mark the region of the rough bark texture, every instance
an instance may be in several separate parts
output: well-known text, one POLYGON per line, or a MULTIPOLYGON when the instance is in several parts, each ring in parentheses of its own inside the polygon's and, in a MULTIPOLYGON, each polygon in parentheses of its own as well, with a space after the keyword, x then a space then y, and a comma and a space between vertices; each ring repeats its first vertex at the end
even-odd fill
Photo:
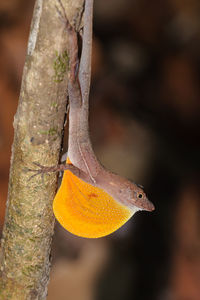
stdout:
MULTIPOLYGON (((68 62, 67 51, 67 36, 61 19, 56 9, 60 4, 55 0, 37 0, 35 6, 22 82, 19 104, 14 122, 15 135, 12 152, 8 200, 6 216, 1 243, 0 288, 0 299, 4 300, 13 299, 19 300, 28 299, 46 299, 50 265, 49 257, 54 224, 54 218, 52 210, 52 201, 54 197, 56 188, 56 175, 45 176, 43 181, 40 175, 29 181, 31 175, 25 168, 34 168, 32 162, 36 161, 43 165, 53 165, 57 164, 59 156, 64 118, 66 106, 67 68, 68 62)), ((83 0, 62 0, 70 21, 79 29, 83 5, 83 0)))

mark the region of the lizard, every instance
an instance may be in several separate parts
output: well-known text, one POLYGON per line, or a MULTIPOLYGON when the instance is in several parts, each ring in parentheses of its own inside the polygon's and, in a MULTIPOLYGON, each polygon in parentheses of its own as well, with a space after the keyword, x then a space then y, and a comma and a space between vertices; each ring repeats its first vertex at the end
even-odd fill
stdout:
POLYGON ((90 138, 88 121, 90 81, 91 73, 92 32, 93 0, 85 0, 84 21, 82 43, 82 49, 80 62, 78 56, 78 34, 69 22, 62 1, 58 0, 62 11, 60 11, 68 37, 69 73, 68 85, 69 107, 69 124, 68 147, 68 155, 66 163, 51 167, 44 167, 37 163, 36 164, 39 168, 34 176, 41 173, 64 171, 62 182, 53 201, 53 209, 55 216, 58 221, 65 229, 78 236, 89 238, 96 238, 105 236, 115 231, 128 221, 137 211, 141 210, 152 211, 155 209, 153 204, 149 201, 143 189, 138 185, 106 169, 98 160, 93 150, 90 138))

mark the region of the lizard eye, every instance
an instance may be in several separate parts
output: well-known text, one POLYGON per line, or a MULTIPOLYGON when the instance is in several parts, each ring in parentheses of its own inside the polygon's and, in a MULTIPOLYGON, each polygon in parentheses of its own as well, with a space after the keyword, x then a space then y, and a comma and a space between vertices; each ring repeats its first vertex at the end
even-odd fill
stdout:
POLYGON ((138 195, 138 199, 139 197, 141 199, 143 196, 140 192, 138 195))

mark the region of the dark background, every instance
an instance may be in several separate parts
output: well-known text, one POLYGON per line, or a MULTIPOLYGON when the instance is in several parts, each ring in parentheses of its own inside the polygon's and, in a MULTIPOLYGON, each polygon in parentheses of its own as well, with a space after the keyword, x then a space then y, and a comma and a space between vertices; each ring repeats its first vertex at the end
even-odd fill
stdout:
MULTIPOLYGON (((196 0, 95 0, 92 83, 90 106, 90 131, 96 154, 106 167, 144 186, 150 200, 155 204, 156 209, 154 213, 139 212, 128 223, 115 233, 105 238, 94 240, 78 238, 65 231, 57 225, 52 251, 53 263, 48 300, 113 300, 131 299, 138 300, 200 300, 200 188, 199 184, 200 124, 200 2, 196 0)), ((0 0, 0 7, 0 190, 0 224, 2 229, 6 198, 11 146, 13 137, 13 129, 12 124, 17 105, 28 36, 34 0, 0 0)))

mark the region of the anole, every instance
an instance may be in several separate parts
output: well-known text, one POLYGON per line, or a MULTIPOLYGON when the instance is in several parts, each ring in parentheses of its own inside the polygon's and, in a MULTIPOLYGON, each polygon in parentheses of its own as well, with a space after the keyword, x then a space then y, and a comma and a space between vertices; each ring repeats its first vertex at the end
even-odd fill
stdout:
POLYGON ((88 103, 90 83, 91 63, 92 29, 93 0, 85 0, 84 21, 82 49, 80 64, 78 58, 78 52, 77 33, 68 20, 63 6, 60 0, 59 1, 62 11, 62 16, 65 22, 65 26, 68 36, 69 74, 68 90, 69 100, 69 127, 68 156, 66 164, 62 164, 55 167, 43 167, 37 164, 41 168, 35 173, 42 173, 60 171, 64 171, 62 182, 53 202, 53 208, 55 216, 61 225, 70 232, 81 237, 94 238, 105 236, 113 232, 119 228, 125 223, 139 210, 154 211, 154 205, 147 198, 141 187, 109 171, 101 165, 94 153, 90 139, 88 125, 88 103))

